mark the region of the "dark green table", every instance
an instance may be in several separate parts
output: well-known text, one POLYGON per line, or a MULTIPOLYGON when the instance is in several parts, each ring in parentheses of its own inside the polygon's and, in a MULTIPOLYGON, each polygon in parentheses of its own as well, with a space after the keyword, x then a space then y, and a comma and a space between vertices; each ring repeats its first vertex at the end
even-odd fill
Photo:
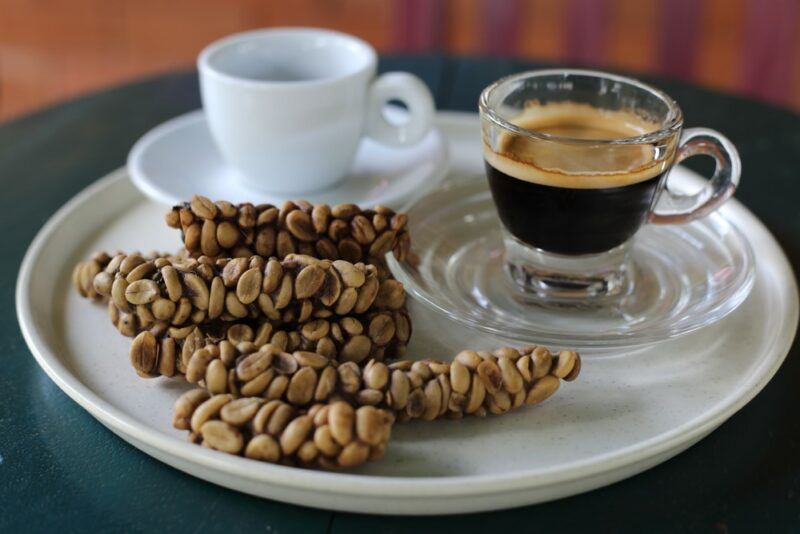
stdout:
MULTIPOLYGON (((461 533, 474 530, 505 531, 549 530, 674 531, 800 531, 800 346, 797 341, 779 373, 759 396, 712 435, 679 456, 643 474, 590 493, 537 506, 475 515, 424 518, 363 516, 310 509, 253 498, 190 477, 151 458, 114 436, 57 388, 36 365, 19 333, 14 310, 14 285, 23 253, 39 228, 55 210, 86 185, 125 163, 128 148, 145 132, 162 121, 200 106, 195 73, 177 73, 94 94, 0 126, 0 234, 3 244, 0 273, 0 532, 37 531, 239 531, 292 532, 429 531, 461 533)), ((796 269, 800 262, 800 118, 789 111, 675 82, 651 80, 672 94, 683 106, 688 126, 703 125, 724 131, 739 148, 745 169, 738 198, 757 214, 778 238, 796 269)), ((408 70, 421 76, 433 89, 439 109, 474 110, 480 89, 500 76, 536 66, 507 60, 478 60, 428 56, 384 58, 383 70, 408 70)))

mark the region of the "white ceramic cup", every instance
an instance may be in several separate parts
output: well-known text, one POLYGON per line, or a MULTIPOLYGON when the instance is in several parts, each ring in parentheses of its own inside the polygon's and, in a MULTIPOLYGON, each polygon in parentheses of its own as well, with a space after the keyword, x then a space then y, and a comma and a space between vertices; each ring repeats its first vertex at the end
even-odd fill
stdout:
POLYGON ((198 56, 198 66, 203 107, 214 139, 226 161, 239 171, 242 180, 249 185, 266 191, 289 194, 305 193, 333 186, 347 175, 362 136, 366 135, 383 144, 402 146, 419 142, 430 129, 435 109, 430 91, 420 79, 408 73, 391 71, 376 78, 377 55, 373 47, 358 38, 334 31, 308 28, 275 28, 235 34, 210 44, 198 56), (400 100, 409 110, 407 121, 397 124, 387 121, 382 111, 390 100, 400 100))

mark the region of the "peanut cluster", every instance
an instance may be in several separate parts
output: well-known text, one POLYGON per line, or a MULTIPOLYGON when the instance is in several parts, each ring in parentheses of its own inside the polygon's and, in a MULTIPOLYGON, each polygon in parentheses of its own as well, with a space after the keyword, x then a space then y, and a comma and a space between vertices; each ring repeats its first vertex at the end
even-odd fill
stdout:
POLYGON ((248 203, 235 205, 225 201, 213 202, 206 197, 194 196, 190 202, 173 208, 165 218, 170 227, 179 228, 187 251, 193 256, 234 257, 257 255, 282 259, 291 254, 298 253, 331 260, 341 259, 354 263, 362 261, 382 265, 385 254, 391 251, 402 262, 410 249, 410 237, 406 226, 407 216, 380 205, 371 210, 363 210, 354 204, 342 204, 331 207, 326 204, 313 205, 304 201, 288 201, 279 208, 270 204, 255 205, 248 203))
MULTIPOLYGON (((315 320, 302 331, 308 342, 318 342, 331 333, 330 319, 353 316, 375 316, 376 311, 387 311, 372 328, 379 346, 388 345, 397 329, 392 317, 403 310, 405 294, 402 284, 392 279, 380 279, 374 265, 354 264, 341 260, 329 261, 293 254, 281 260, 256 257, 228 259, 158 257, 147 259, 137 254, 102 255, 78 267, 74 279, 79 292, 89 297, 107 297, 111 301, 110 317, 123 334, 131 335, 147 328, 160 336, 168 329, 218 321, 230 323, 242 320, 263 320, 275 325, 304 324, 315 320)), ((357 339, 348 351, 365 358, 371 349, 366 340, 357 339)), ((333 336, 343 341, 344 335, 333 336)))
MULTIPOLYGON (((132 346, 144 348, 137 358, 131 358, 132 364, 139 375, 145 377, 186 375, 190 359, 196 350, 205 346, 217 356, 254 352, 259 348, 268 344, 282 351, 294 352, 299 351, 312 352, 327 360, 359 364, 368 359, 381 361, 387 358, 396 358, 405 352, 405 344, 410 334, 410 322, 405 312, 395 312, 392 316, 385 312, 362 318, 350 317, 342 318, 339 323, 331 323, 329 335, 310 342, 301 332, 317 322, 307 323, 291 331, 275 329, 270 323, 265 322, 255 329, 244 323, 216 323, 202 328, 195 325, 181 328, 169 328, 166 333, 158 337, 150 330, 144 330, 136 337, 132 346), (386 328, 387 321, 391 321, 391 328, 386 328), (239 353, 231 352, 235 348, 239 353)), ((229 367, 234 356, 227 356, 223 360, 229 367)), ((315 332, 321 328, 314 326, 315 332)), ((111 310, 117 309, 112 305, 111 310)))
POLYGON ((186 392, 175 403, 173 423, 176 428, 190 430, 190 441, 221 451, 265 462, 308 467, 320 467, 329 469, 355 467, 369 460, 376 460, 383 456, 395 418, 387 411, 368 406, 356 408, 343 401, 312 405, 307 411, 300 411, 287 402, 250 397, 236 399, 230 394, 211 395, 205 390, 197 389, 186 392))
MULTIPOLYGON (((441 417, 459 418, 466 415, 500 414, 524 404, 537 404, 550 397, 559 388, 560 380, 573 381, 580 372, 581 361, 577 352, 566 350, 554 355, 544 347, 527 347, 521 350, 505 347, 492 352, 465 350, 456 355, 452 362, 433 360, 401 360, 389 363, 372 360, 360 367, 353 362, 337 362, 320 354, 307 351, 286 352, 283 347, 267 344, 259 347, 250 342, 233 343, 227 339, 217 342, 195 336, 189 349, 182 352, 180 365, 163 365, 165 339, 160 347, 152 333, 143 332, 134 339, 130 352, 131 363, 141 375, 152 376, 162 367, 179 370, 189 382, 201 384, 210 394, 230 394, 236 397, 258 397, 270 400, 283 400, 298 408, 339 398, 354 404, 375 406, 394 411, 399 420, 417 419, 431 420, 441 417)), ((168 357, 176 360, 177 350, 171 350, 168 357)))
POLYGON ((169 226, 181 229, 185 250, 177 254, 98 254, 75 267, 72 280, 78 293, 87 298, 108 301, 109 318, 122 334, 133 338, 128 356, 135 371, 144 378, 173 377, 199 386, 183 394, 175 403, 173 425, 188 432, 191 441, 213 449, 271 463, 324 468, 349 468, 382 457, 395 421, 428 420, 504 413, 525 404, 538 404, 554 394, 562 382, 576 379, 582 363, 576 352, 565 349, 555 354, 543 347, 501 348, 493 352, 464 350, 449 362, 430 359, 402 361, 412 330, 403 287, 386 268, 384 257, 390 250, 401 261, 410 256, 406 216, 382 207, 364 211, 354 205, 312 205, 303 201, 285 203, 280 209, 271 205, 234 204, 194 196, 191 202, 174 208, 166 215, 169 226))

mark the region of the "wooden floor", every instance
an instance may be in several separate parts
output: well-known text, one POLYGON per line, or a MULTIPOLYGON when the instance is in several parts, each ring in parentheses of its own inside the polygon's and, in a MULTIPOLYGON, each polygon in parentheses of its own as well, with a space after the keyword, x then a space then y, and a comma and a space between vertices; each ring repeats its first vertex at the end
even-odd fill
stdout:
POLYGON ((356 34, 374 44, 381 52, 438 52, 535 58, 574 64, 590 64, 680 77, 722 89, 751 95, 800 109, 800 2, 793 0, 293 0, 289 2, 265 0, 158 0, 0 0, 0 121, 84 92, 170 69, 191 67, 199 50, 210 41, 233 32, 260 27, 287 25, 323 26, 356 34))

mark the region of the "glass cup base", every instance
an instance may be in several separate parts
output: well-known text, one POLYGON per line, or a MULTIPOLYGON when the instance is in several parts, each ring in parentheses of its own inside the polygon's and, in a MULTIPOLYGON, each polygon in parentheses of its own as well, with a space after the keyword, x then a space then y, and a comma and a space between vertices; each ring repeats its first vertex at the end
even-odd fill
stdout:
POLYGON ((504 229, 503 236, 507 272, 524 297, 539 303, 549 304, 604 305, 611 299, 618 298, 630 291, 631 287, 633 265, 630 260, 630 245, 626 243, 606 252, 594 254, 571 256, 550 253, 523 243, 504 229))

